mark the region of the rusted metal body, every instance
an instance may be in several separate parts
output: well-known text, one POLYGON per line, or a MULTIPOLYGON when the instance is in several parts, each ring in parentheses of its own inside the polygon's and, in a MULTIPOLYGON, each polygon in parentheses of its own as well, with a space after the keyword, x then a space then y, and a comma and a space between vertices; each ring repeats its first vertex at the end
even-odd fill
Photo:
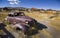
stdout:
POLYGON ((13 26, 13 28, 17 28, 22 29, 20 30, 27 32, 25 31, 29 30, 29 27, 33 26, 34 22, 34 19, 28 16, 26 16, 23 14, 21 15, 20 11, 18 16, 16 12, 16 15, 12 14, 13 15, 9 14, 11 15, 7 14, 9 15, 4 19, 10 22, 8 23, 12 24, 10 25, 13 26))

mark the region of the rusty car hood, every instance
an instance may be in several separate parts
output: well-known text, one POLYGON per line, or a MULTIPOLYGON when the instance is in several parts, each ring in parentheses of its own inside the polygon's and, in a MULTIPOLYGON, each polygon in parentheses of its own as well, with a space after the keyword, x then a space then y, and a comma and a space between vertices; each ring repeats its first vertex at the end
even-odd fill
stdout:
POLYGON ((14 18, 18 18, 22 20, 32 21, 33 19, 31 17, 27 16, 18 16, 14 18))

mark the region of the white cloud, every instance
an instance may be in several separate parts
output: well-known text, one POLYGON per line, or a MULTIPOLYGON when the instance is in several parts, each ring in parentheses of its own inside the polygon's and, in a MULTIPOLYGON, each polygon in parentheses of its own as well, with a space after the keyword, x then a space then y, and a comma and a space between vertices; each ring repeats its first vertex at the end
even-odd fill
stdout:
POLYGON ((14 1, 12 0, 7 0, 10 1, 14 1))
POLYGON ((22 1, 17 0, 8 0, 10 4, 20 4, 18 3, 22 1))
POLYGON ((10 1, 19 1, 17 0, 7 0, 10 1))
POLYGON ((18 4, 18 2, 15 2, 15 4, 18 4))
POLYGON ((11 4, 15 4, 13 2, 9 2, 11 4))

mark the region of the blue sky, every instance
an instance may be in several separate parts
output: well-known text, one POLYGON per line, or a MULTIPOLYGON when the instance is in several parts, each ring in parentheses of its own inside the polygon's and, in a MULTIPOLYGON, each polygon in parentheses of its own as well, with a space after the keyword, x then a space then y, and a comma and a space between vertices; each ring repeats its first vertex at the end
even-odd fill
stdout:
POLYGON ((10 4, 11 0, 0 0, 0 7, 25 7, 30 8, 34 7, 37 8, 50 9, 60 10, 60 0, 15 0, 14 3, 10 4), (15 3, 15 1, 16 1, 16 2, 15 3))

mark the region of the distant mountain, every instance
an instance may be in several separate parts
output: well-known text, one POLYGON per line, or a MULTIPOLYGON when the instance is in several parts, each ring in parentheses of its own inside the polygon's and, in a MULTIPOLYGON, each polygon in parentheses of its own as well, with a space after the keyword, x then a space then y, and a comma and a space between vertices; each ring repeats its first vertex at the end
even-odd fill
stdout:
POLYGON ((56 11, 58 10, 48 9, 46 10, 44 9, 32 8, 20 7, 2 7, 1 9, 0 7, 0 11, 2 9, 7 9, 12 10, 10 9, 15 10, 20 10, 20 9, 24 10, 28 10, 39 11, 56 11))

